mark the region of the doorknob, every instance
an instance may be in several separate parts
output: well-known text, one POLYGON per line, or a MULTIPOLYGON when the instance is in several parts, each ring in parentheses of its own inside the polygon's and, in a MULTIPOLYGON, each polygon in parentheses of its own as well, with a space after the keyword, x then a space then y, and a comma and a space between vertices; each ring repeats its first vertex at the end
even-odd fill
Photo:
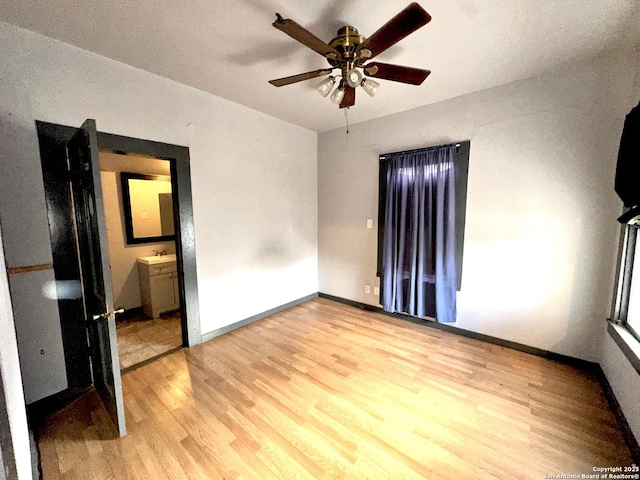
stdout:
POLYGON ((93 315, 93 320, 96 321, 101 318, 106 318, 109 320, 115 320, 115 315, 118 314, 124 313, 124 308, 120 308, 113 311, 108 311, 101 314, 99 314, 93 315))

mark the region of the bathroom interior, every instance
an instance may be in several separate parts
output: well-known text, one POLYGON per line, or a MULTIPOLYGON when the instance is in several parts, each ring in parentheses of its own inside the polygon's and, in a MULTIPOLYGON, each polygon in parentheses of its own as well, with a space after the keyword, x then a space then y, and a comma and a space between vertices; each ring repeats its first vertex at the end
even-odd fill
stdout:
POLYGON ((174 232, 173 205, 171 190, 170 161, 160 159, 106 152, 100 152, 101 180, 111 268, 111 280, 115 307, 125 309, 116 319, 120 367, 122 371, 127 371, 182 347, 183 341, 174 232))

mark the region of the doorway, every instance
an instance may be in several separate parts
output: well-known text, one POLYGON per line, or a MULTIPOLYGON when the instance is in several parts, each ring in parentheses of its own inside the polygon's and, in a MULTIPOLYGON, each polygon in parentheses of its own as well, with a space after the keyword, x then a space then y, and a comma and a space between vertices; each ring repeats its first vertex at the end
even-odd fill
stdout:
POLYGON ((183 344, 176 248, 170 161, 146 156, 100 151, 99 155, 102 192, 109 253, 111 261, 111 281, 115 307, 125 311, 116 317, 116 326, 120 368, 123 373, 181 348, 183 344))
MULTIPOLYGON (((97 132, 98 152, 158 159, 169 162, 173 201, 175 232, 175 262, 179 318, 181 335, 181 346, 192 346, 201 342, 196 271, 189 155, 188 148, 169 144, 105 133, 97 132)), ((69 185, 71 179, 67 164, 67 143, 77 130, 77 128, 37 121, 37 126, 46 199, 49 218, 55 279, 57 283, 81 283, 81 277, 75 233, 73 228, 74 216, 69 185)), ((74 392, 83 391, 93 385, 89 358, 90 350, 87 340, 87 322, 82 297, 58 298, 64 352, 68 383, 68 389, 56 395, 62 397, 72 397, 74 392)))

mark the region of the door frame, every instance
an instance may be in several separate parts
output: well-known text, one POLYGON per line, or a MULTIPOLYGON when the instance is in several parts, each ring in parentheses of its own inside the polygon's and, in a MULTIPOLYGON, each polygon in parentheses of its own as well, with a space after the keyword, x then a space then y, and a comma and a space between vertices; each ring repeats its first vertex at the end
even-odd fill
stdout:
POLYGON ((170 161, 172 189, 174 193, 174 210, 177 206, 175 237, 180 299, 180 307, 183 337, 183 346, 191 347, 201 342, 196 263, 195 240, 191 184, 189 147, 180 146, 147 140, 106 133, 98 132, 98 143, 100 151, 107 151, 118 154, 127 155, 141 155, 170 161))
MULTIPOLYGON (((147 156, 170 161, 172 188, 174 192, 174 208, 179 213, 175 216, 176 226, 176 251, 179 280, 180 307, 182 326, 183 346, 190 347, 201 343, 195 244, 189 151, 188 147, 106 133, 98 132, 99 151, 109 151, 114 153, 147 156)), ((36 121, 40 149, 46 200, 50 226, 62 222, 64 226, 74 216, 69 203, 61 200, 67 188, 68 176, 66 169, 66 143, 78 128, 40 121, 36 121)), ((86 364, 87 349, 82 299, 58 299, 58 307, 61 314, 61 324, 69 389, 87 387, 88 370, 82 363, 86 364), (62 311, 66 319, 62 320, 62 311)), ((80 280, 80 271, 75 252, 75 237, 71 228, 51 229, 51 241, 56 282, 71 282, 80 280)))

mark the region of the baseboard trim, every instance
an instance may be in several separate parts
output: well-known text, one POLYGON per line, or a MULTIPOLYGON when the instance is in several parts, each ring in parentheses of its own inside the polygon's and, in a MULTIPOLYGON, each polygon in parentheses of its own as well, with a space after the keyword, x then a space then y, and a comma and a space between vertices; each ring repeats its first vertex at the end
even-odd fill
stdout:
POLYGON ((203 343, 219 336, 270 316, 288 309, 292 307, 308 301, 318 297, 318 293, 314 293, 271 309, 218 329, 212 331, 202 335, 201 343, 203 343))
POLYGON ((319 292, 319 297, 374 312, 400 319, 428 327, 437 329, 460 335, 465 337, 483 341, 504 347, 520 351, 586 370, 586 371, 595 372, 601 367, 597 363, 557 353, 515 342, 463 329, 450 325, 424 320, 420 318, 400 313, 392 313, 384 311, 381 307, 374 306, 319 292))
POLYGON ((597 375, 606 398, 620 428, 624 439, 631 453, 633 461, 636 465, 640 465, 640 446, 632 431, 621 407, 603 370, 600 365, 597 365, 596 375, 597 375))

